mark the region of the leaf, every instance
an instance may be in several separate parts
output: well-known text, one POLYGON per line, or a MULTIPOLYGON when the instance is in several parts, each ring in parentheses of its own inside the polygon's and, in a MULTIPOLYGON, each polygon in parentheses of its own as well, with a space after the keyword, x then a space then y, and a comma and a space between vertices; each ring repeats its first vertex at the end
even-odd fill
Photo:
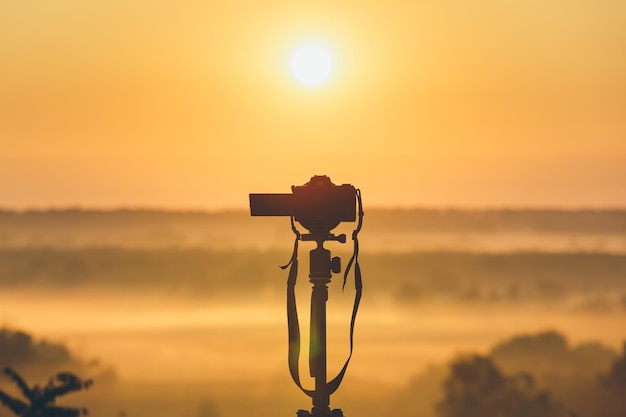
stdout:
POLYGON ((17 415, 22 415, 26 411, 28 407, 26 403, 20 400, 14 398, 10 396, 1 390, 0 391, 0 401, 4 406, 8 407, 11 411, 17 415))
POLYGON ((34 401, 34 392, 28 386, 22 377, 10 367, 6 367, 3 371, 4 374, 8 376, 11 381, 15 383, 25 397, 29 399, 31 402, 34 401))

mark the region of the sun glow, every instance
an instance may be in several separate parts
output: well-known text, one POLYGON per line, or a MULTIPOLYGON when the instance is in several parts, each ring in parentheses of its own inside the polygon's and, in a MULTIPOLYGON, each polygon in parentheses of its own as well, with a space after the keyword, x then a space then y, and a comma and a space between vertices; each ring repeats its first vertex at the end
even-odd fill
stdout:
POLYGON ((333 70, 333 60, 329 51, 324 45, 315 43, 310 43, 299 46, 293 53, 291 59, 291 71, 296 80, 302 84, 308 86, 318 86, 329 80, 333 70))

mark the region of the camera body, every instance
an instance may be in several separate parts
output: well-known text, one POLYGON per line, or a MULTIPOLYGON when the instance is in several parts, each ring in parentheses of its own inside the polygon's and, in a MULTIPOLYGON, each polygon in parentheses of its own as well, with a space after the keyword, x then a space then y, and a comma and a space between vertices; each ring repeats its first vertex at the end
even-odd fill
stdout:
POLYGON ((348 183, 338 186, 332 183, 328 176, 313 176, 310 181, 301 186, 292 186, 292 194, 250 194, 250 207, 252 216, 293 216, 295 220, 312 233, 328 233, 342 222, 356 222, 356 188, 348 183))

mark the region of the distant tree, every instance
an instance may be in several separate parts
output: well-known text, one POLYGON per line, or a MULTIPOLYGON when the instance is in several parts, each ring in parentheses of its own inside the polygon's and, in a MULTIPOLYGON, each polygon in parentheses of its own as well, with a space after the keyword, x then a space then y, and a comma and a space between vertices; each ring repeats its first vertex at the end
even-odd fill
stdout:
POLYGON ((558 417, 563 416, 561 409, 553 403, 546 392, 536 390, 531 376, 527 374, 521 374, 512 377, 506 376, 497 368, 489 358, 477 355, 457 360, 452 363, 449 376, 444 382, 444 399, 437 405, 436 409, 438 417, 558 417))
POLYGON ((613 362, 612 366, 607 375, 602 378, 602 383, 606 386, 616 390, 621 391, 626 395, 626 341, 624 341, 622 355, 613 362))
POLYGON ((53 366, 78 365, 79 361, 72 357, 69 351, 65 346, 44 341, 36 342, 31 335, 25 332, 2 327, 0 330, 0 350, 1 366, 19 367, 21 365, 53 366))
POLYGON ((584 343, 574 346, 570 346, 565 336, 555 331, 548 331, 535 334, 519 335, 498 344, 492 349, 489 355, 499 369, 508 374, 515 374, 521 372, 529 372, 539 386, 550 387, 551 392, 556 393, 553 390, 555 381, 560 380, 559 385, 570 385, 575 381, 582 381, 586 379, 594 379, 601 372, 605 372, 615 358, 615 351, 598 343, 584 343))
POLYGON ((622 417, 626 415, 626 340, 623 345, 623 350, 621 356, 614 361, 608 373, 600 376, 600 385, 603 390, 601 401, 601 412, 603 417, 622 417))
POLYGON ((89 388, 93 384, 92 380, 83 380, 74 374, 67 372, 62 372, 57 374, 43 387, 36 385, 29 387, 21 376, 12 369, 7 367, 2 371, 19 389, 27 401, 23 401, 13 397, 0 390, 0 402, 18 416, 25 417, 75 417, 88 414, 87 409, 65 407, 54 406, 56 398, 67 394, 71 392, 89 388))
POLYGON ((215 403, 212 400, 206 399, 199 404, 197 413, 197 417, 219 417, 219 412, 215 403))

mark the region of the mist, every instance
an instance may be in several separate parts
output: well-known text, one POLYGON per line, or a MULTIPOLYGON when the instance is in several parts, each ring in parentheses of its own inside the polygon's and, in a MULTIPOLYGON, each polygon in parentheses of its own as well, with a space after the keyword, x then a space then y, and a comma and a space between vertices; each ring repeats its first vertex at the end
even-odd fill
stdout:
MULTIPOLYGON (((89 408, 93 415, 228 417, 250 412, 262 416, 291 413, 310 404, 291 382, 287 367, 287 335, 285 305, 286 272, 277 268, 289 259, 293 237, 285 219, 259 219, 251 225, 245 213, 117 212, 71 211, 2 213, 4 239, 0 253, 0 320, 3 326, 0 348, 1 367, 12 366, 34 382, 42 383, 55 372, 66 369, 95 380, 94 388, 64 400, 89 408)), ((554 402, 573 410, 592 410, 596 400, 576 401, 575 390, 592 387, 600 398, 607 393, 597 382, 599 374, 608 374, 626 338, 626 257, 622 251, 626 212, 447 211, 413 211, 374 211, 366 217, 361 246, 364 293, 355 336, 355 352, 343 385, 331 399, 331 406, 342 408, 347 415, 387 416, 392 408, 399 415, 438 417, 449 364, 466 354, 485 355, 504 376, 530 372, 538 392, 549 392, 554 402)), ((350 279, 342 292, 340 276, 331 282, 328 306, 330 374, 338 372, 348 354, 350 317, 355 288, 350 279)), ((303 346, 307 346, 310 285, 306 280, 308 246, 302 242, 298 302, 303 346)), ((330 248, 347 263, 350 247, 336 243, 330 248)), ((307 356, 304 348, 300 367, 306 370, 307 356)), ((11 389, 6 379, 0 386, 11 389)))

